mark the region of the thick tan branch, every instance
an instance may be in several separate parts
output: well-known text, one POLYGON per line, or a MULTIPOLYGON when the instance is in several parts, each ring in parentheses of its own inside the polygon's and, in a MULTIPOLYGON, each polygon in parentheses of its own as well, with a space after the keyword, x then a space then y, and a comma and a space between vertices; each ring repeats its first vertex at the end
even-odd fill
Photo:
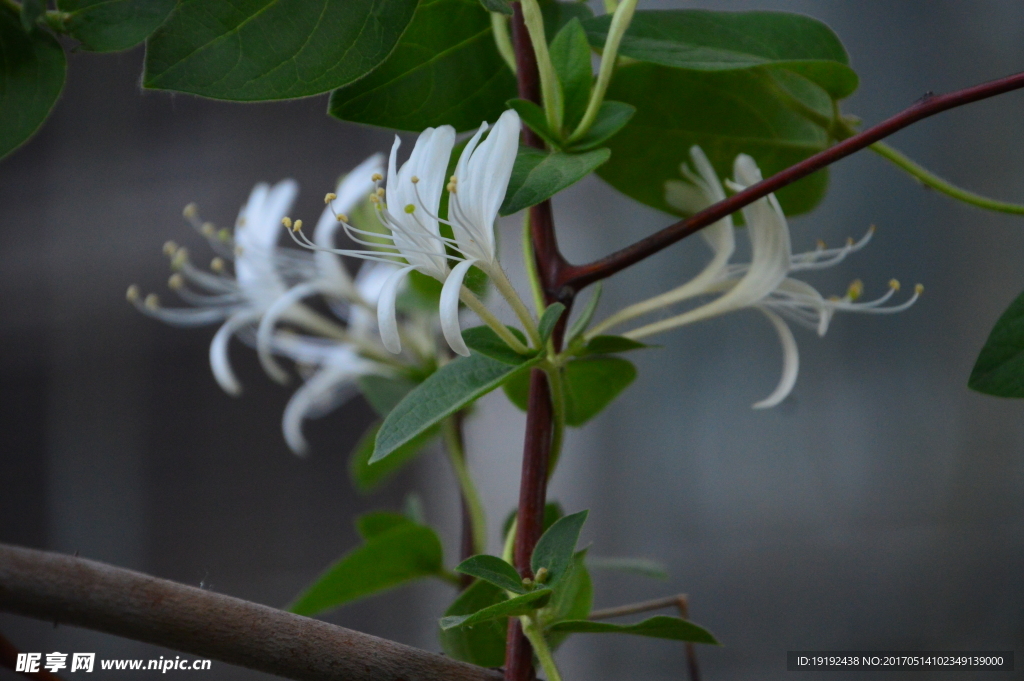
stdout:
POLYGON ((297 680, 374 681, 501 681, 501 674, 404 645, 276 609, 81 558, 0 544, 0 610, 40 619, 89 628, 297 680))

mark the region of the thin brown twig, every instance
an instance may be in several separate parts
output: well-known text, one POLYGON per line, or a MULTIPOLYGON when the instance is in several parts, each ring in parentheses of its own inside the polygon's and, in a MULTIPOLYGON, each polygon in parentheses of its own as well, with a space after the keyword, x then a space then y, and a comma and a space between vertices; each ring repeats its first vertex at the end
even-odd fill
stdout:
POLYGON ((76 557, 0 544, 0 611, 97 630, 297 680, 398 681, 501 681, 502 674, 401 644, 254 603, 76 557))

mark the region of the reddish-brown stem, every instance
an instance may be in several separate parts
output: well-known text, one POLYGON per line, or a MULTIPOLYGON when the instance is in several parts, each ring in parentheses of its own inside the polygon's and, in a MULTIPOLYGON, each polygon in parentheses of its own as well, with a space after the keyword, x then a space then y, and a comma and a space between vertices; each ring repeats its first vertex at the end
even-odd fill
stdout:
POLYGON ((749 204, 847 156, 852 154, 920 120, 947 110, 1024 87, 1024 72, 944 95, 927 95, 909 108, 883 122, 845 140, 722 201, 687 219, 681 220, 619 251, 586 265, 568 265, 562 268, 554 289, 571 296, 590 284, 610 276, 652 255, 749 204))

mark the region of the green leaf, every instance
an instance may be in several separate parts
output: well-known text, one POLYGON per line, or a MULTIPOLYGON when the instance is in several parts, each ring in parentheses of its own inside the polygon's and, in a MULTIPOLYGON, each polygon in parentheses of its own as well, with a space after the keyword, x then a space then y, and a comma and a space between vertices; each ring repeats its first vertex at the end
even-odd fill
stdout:
POLYGON ((562 146, 560 135, 550 130, 548 126, 545 113, 541 107, 531 101, 522 99, 511 99, 506 104, 518 113, 522 122, 539 135, 545 142, 554 147, 558 148, 562 146))
POLYGON ((554 329, 565 310, 565 305, 559 302, 555 302, 548 306, 543 313, 538 323, 538 332, 543 342, 546 342, 550 337, 554 329))
POLYGON ((233 101, 277 100, 315 95, 355 82, 380 65, 392 52, 412 18, 417 4, 414 0, 183 0, 159 29, 148 39, 143 85, 148 88, 179 91, 233 101))
MULTIPOLYGON (((564 511, 561 505, 557 502, 548 502, 545 506, 542 532, 547 530, 554 522, 564 516, 564 511)), ((516 520, 517 510, 512 510, 508 515, 502 525, 502 540, 506 537, 511 529, 512 523, 516 520)))
POLYGON ((400 585, 416 579, 440 574, 443 570, 443 556, 440 541, 432 529, 410 522, 405 522, 374 536, 362 546, 348 553, 333 565, 288 608, 293 613, 310 616, 338 606, 400 585))
MULTIPOLYGON (((499 667, 504 664, 507 629, 507 618, 498 618, 472 627, 458 627, 439 631, 442 648, 447 655, 455 659, 485 667, 499 667)), ((483 609, 506 600, 504 591, 485 581, 476 581, 460 594, 444 614, 446 617, 470 615, 483 609)))
POLYGON ((670 577, 665 566, 660 562, 641 558, 619 557, 589 557, 587 563, 593 570, 602 570, 626 572, 630 572, 657 579, 666 580, 670 577))
POLYGON ((494 122, 505 108, 505 102, 516 94, 515 79, 495 47, 489 14, 474 0, 422 0, 411 23, 390 57, 370 75, 332 93, 328 113, 343 120, 418 132, 430 126, 449 124, 461 131, 477 128, 483 120, 494 122))
POLYGON ((33 31, 39 18, 45 14, 46 10, 45 3, 41 0, 22 0, 20 18, 24 31, 29 32, 33 31))
POLYGON ((992 330, 976 361, 968 382, 968 387, 976 391, 994 396, 1024 398, 1024 293, 1021 293, 999 318, 992 330))
POLYGON ((595 286, 590 298, 576 319, 570 326, 566 334, 566 345, 570 345, 580 336, 586 331, 596 311, 603 289, 603 281, 599 281, 595 286))
POLYGON ((576 553, 566 574, 560 582, 554 586, 555 593, 549 603, 539 614, 542 625, 546 625, 555 621, 567 619, 585 619, 589 616, 592 605, 593 595, 593 585, 585 564, 586 550, 576 553))
POLYGON ((414 491, 408 493, 405 498, 403 506, 405 516, 415 523, 425 525, 425 513, 422 499, 419 494, 414 491))
POLYGON ((351 480, 359 492, 366 493, 372 492, 396 474, 425 450, 440 434, 440 426, 435 426, 424 431, 401 446, 386 459, 369 464, 381 424, 377 422, 369 427, 360 439, 349 458, 349 471, 351 480))
MULTIPOLYGON (((858 86, 857 76, 848 66, 848 57, 840 40, 827 25, 804 15, 778 12, 722 12, 698 10, 636 11, 619 49, 619 55, 655 64, 696 71, 730 71, 772 65, 785 67, 812 79, 838 100, 849 96, 858 86)), ((599 48, 604 45, 611 17, 604 15, 586 21, 584 25, 591 44, 599 48)))
POLYGON ((599 149, 577 154, 571 154, 560 152, 546 152, 528 147, 520 146, 500 214, 507 216, 539 203, 577 182, 609 159, 611 152, 607 149, 599 149))
POLYGON ((612 137, 616 134, 626 125, 636 112, 636 107, 621 102, 605 101, 599 107, 597 116, 589 130, 583 137, 568 147, 572 151, 585 151, 606 143, 612 137))
POLYGON ((469 558, 456 567, 455 571, 482 579, 506 591, 522 594, 529 591, 523 584, 520 576, 514 567, 499 557, 488 555, 477 555, 469 558))
POLYGON ((495 619, 529 614, 541 607, 549 600, 553 592, 547 588, 542 588, 498 603, 487 607, 472 614, 459 616, 446 616, 441 618, 440 623, 441 628, 445 630, 460 627, 472 626, 495 619))
POLYGON ((621 336, 609 335, 601 335, 593 338, 586 344, 580 354, 584 355, 603 354, 608 354, 624 352, 651 347, 638 341, 621 336))
POLYGON ((175 7, 177 0, 58 0, 56 7, 67 15, 63 25, 71 35, 82 43, 82 47, 87 50, 101 52, 125 50, 143 41, 161 25, 175 7))
POLYGON ((636 370, 632 363, 624 359, 616 357, 589 357, 570 361, 565 368, 566 424, 575 427, 581 426, 602 411, 621 392, 632 383, 636 376, 636 370))
POLYGON ((18 13, 0 3, 0 158, 19 146, 34 134, 48 115, 63 87, 66 67, 64 51, 55 38, 47 32, 36 29, 29 33, 24 32, 18 13))
POLYGON ((563 620, 550 625, 546 631, 553 633, 619 633, 681 641, 718 645, 717 640, 705 629, 688 621, 668 616, 655 616, 635 624, 623 625, 586 620, 563 620))
POLYGON ((564 125, 569 131, 573 130, 582 118, 589 100, 593 76, 591 60, 591 52, 586 33, 579 19, 572 17, 559 31, 550 44, 550 57, 562 89, 564 108, 564 125))
POLYGON ((574 557, 580 532, 589 512, 585 510, 559 519, 541 536, 534 549, 531 559, 531 569, 536 574, 542 567, 548 570, 548 577, 544 584, 555 586, 570 567, 574 557))
MULTIPOLYGON (((518 365, 531 357, 521 355, 508 346, 497 334, 494 330, 485 325, 465 329, 462 333, 464 342, 472 350, 491 358, 507 364, 518 365)), ((526 340, 525 335, 515 327, 507 327, 512 334, 525 344, 526 340)))
POLYGON ((508 0, 480 0, 481 5, 487 10, 492 12, 496 12, 510 16, 513 15, 513 10, 508 0))
POLYGON ((402 514, 389 511, 375 511, 358 516, 355 522, 357 531, 365 542, 396 527, 413 523, 408 517, 402 514))
POLYGON ((585 3, 577 1, 561 2, 554 0, 540 0, 540 6, 543 17, 546 37, 549 44, 553 41, 559 31, 570 21, 575 18, 582 22, 593 17, 593 12, 585 3))
POLYGON ((370 463, 383 459, 417 436, 476 399, 499 386, 511 376, 539 362, 541 357, 526 359, 517 366, 508 364, 479 354, 474 354, 469 357, 460 357, 442 367, 409 393, 391 412, 384 421, 376 440, 376 447, 370 463))
POLYGON ((403 378, 393 378, 375 375, 367 375, 359 379, 357 383, 364 397, 373 409, 382 417, 386 417, 390 412, 417 384, 413 381, 403 378))
MULTIPOLYGON (((753 156, 766 178, 828 147, 828 133, 792 110, 791 104, 781 101, 777 83, 760 73, 746 71, 696 72, 638 63, 620 68, 609 89, 608 98, 638 106, 638 112, 626 126, 608 142, 613 156, 597 173, 618 190, 639 201, 666 212, 679 214, 664 199, 666 181, 681 179, 680 164, 687 160, 690 146, 700 145, 721 177, 731 177, 734 158, 742 152, 753 156)), ((825 194, 828 173, 824 169, 779 191, 777 197, 788 216, 812 209, 825 194)))

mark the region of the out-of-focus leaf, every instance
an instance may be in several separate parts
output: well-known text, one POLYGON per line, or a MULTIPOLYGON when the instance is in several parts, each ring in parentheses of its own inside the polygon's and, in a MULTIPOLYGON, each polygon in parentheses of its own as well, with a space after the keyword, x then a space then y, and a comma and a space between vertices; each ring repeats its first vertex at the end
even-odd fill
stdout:
POLYGON ((587 562, 592 569, 625 572, 630 572, 649 577, 662 580, 666 580, 670 577, 664 564, 657 561, 642 558, 620 557, 588 557, 587 562))
POLYGON ((91 51, 102 52, 125 50, 143 41, 161 25, 176 5, 176 0, 58 0, 57 8, 67 15, 63 25, 71 35, 82 43, 83 48, 91 51))
POLYGON ((413 460, 435 441, 440 431, 438 426, 427 429, 400 447, 385 459, 370 464, 369 460, 373 452, 377 435, 381 424, 379 422, 370 426, 360 439, 350 457, 349 464, 350 477, 358 490, 365 493, 374 491, 413 460))
POLYGON ((1001 397, 1024 398, 1024 293, 1022 293, 998 319, 978 357, 969 379, 968 386, 975 391, 1001 397))
MULTIPOLYGON (((457 627, 449 629, 439 629, 441 645, 445 653, 455 659, 485 667, 500 667, 504 664, 507 629, 507 617, 501 617, 469 627, 457 627)), ((447 617, 467 616, 503 601, 508 597, 502 590, 483 580, 475 582, 461 593, 444 614, 447 617)))

